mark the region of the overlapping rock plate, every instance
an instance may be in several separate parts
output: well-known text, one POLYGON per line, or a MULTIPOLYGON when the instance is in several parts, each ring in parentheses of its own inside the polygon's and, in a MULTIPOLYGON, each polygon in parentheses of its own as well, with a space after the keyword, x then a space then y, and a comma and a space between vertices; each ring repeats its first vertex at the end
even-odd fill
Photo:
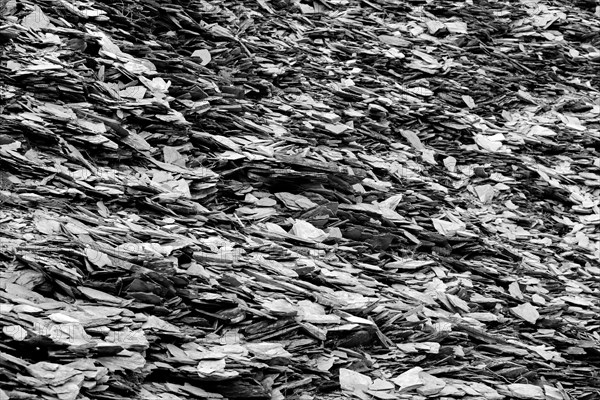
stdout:
POLYGON ((600 398, 600 156, 600 11, 592 2, 408 2, 373 0, 271 1, 8 1, 2 1, 0 116, 0 399, 94 399, 297 398, 302 400, 348 397, 364 399, 591 399, 600 398))

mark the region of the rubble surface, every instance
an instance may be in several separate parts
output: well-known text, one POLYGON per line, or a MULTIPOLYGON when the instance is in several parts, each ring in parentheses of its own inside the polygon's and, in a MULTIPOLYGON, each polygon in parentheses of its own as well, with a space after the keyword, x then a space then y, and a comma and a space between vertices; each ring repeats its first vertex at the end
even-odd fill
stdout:
POLYGON ((0 399, 302 399, 599 399, 600 389, 600 10, 593 1, 431 1, 351 0, 137 1, 3 0, 0 33, 0 399))

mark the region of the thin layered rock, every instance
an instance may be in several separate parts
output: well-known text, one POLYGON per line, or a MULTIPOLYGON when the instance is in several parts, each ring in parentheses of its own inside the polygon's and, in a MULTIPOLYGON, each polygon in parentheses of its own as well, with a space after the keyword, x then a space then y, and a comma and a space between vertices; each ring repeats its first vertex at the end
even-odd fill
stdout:
POLYGON ((592 399, 598 396, 600 285, 600 97, 598 93, 600 56, 600 13, 590 2, 562 5, 551 3, 334 1, 296 2, 258 0, 242 2, 190 1, 171 3, 120 1, 73 3, 66 1, 4 1, 0 31, 0 111, 0 399, 189 399, 378 398, 592 399))

